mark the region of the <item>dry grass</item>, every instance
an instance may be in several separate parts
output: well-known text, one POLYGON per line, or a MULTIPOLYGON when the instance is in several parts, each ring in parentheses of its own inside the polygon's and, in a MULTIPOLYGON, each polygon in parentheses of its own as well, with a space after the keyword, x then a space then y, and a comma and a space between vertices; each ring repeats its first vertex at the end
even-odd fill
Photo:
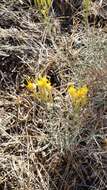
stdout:
POLYGON ((15 1, 11 0, 7 1, 3 0, 0 4, 0 82, 0 160, 0 190, 60 190, 105 190, 107 187, 107 165, 106 161, 107 157, 107 81, 107 37, 106 28, 102 29, 89 28, 85 31, 77 32, 76 28, 73 29, 72 34, 65 33, 61 33, 58 21, 54 18, 49 25, 44 24, 34 7, 30 6, 27 1, 19 0, 15 1), (31 95, 23 86, 23 80, 28 76, 36 78, 41 74, 47 74, 50 78, 53 88, 53 96, 54 102, 46 104, 33 99, 31 95), (72 81, 77 85, 82 85, 87 84, 89 88, 89 100, 86 107, 77 115, 74 114, 70 99, 67 93, 68 84, 72 81))

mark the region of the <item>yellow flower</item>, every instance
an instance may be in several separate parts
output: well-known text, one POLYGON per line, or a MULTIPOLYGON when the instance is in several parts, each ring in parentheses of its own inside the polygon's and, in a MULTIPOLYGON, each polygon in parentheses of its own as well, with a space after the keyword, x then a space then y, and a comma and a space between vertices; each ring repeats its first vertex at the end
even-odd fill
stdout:
POLYGON ((72 98, 73 103, 74 102, 77 96, 77 91, 75 87, 73 86, 75 85, 71 85, 68 90, 69 93, 72 98))
POLYGON ((34 83, 29 80, 28 81, 26 80, 25 79, 24 83, 28 91, 33 92, 36 90, 36 86, 35 83, 34 83))
POLYGON ((72 85, 68 88, 68 92, 72 100, 73 106, 77 108, 78 108, 85 105, 87 101, 87 97, 88 91, 89 91, 87 86, 84 86, 78 89, 75 88, 74 85, 72 85))
POLYGON ((43 101, 51 101, 52 99, 52 87, 50 81, 45 77, 47 76, 42 76, 44 77, 40 77, 36 82, 36 84, 38 88, 38 92, 37 95, 38 93, 38 98, 42 100, 43 101))
POLYGON ((87 86, 84 86, 80 88, 77 90, 78 97, 83 98, 86 96, 87 96, 88 90, 87 86))
POLYGON ((51 101, 52 99, 52 87, 50 81, 45 77, 47 76, 42 76, 44 77, 41 77, 34 82, 33 82, 29 80, 27 81, 26 79, 24 82, 27 89, 29 91, 33 93, 32 95, 38 99, 42 101, 46 101, 44 102, 51 101))
POLYGON ((46 90, 51 90, 52 87, 50 82, 49 81, 46 77, 45 75, 44 77, 40 77, 37 81, 36 84, 39 86, 37 87, 48 89, 46 90))

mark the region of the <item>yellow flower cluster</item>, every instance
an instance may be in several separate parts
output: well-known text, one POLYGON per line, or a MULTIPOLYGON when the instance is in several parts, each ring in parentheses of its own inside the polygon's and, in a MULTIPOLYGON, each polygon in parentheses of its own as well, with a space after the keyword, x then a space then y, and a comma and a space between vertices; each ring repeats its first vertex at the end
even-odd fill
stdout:
POLYGON ((39 99, 40 99, 47 102, 47 101, 51 101, 52 99, 52 87, 50 82, 46 77, 46 76, 39 78, 36 83, 36 84, 38 88, 38 95, 37 95, 39 99))
POLYGON ((78 108, 85 105, 87 101, 87 97, 88 91, 89 91, 87 86, 84 86, 80 88, 77 89, 73 86, 75 85, 72 85, 68 88, 68 92, 70 96, 74 107, 78 108))
POLYGON ((40 100, 43 101, 48 102, 46 101, 51 101, 52 99, 52 87, 50 81, 45 77, 47 76, 42 76, 44 77, 41 77, 37 80, 34 82, 30 81, 30 80, 25 83, 25 85, 27 89, 28 90, 33 93, 34 97, 35 97, 40 100))
MULTIPOLYGON (((52 87, 50 81, 46 78, 48 77, 44 76, 39 78, 33 82, 29 80, 25 83, 26 88, 31 92, 32 92, 33 96, 40 100, 40 101, 47 102, 52 101, 52 87)), ((87 98, 88 92, 89 90, 87 86, 85 84, 84 86, 77 89, 73 84, 68 88, 68 92, 71 98, 73 106, 78 109, 79 108, 83 106, 87 103, 87 98)))

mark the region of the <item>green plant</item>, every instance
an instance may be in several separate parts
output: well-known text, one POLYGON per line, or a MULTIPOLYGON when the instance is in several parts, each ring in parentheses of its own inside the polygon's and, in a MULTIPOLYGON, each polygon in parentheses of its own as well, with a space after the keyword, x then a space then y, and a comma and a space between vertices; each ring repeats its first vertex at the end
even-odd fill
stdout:
POLYGON ((37 7, 40 13, 44 18, 46 21, 49 15, 49 11, 51 6, 52 1, 50 0, 34 0, 35 4, 37 7))
POLYGON ((84 21, 87 26, 88 23, 88 16, 90 8, 91 1, 89 0, 83 0, 83 11, 84 21))

